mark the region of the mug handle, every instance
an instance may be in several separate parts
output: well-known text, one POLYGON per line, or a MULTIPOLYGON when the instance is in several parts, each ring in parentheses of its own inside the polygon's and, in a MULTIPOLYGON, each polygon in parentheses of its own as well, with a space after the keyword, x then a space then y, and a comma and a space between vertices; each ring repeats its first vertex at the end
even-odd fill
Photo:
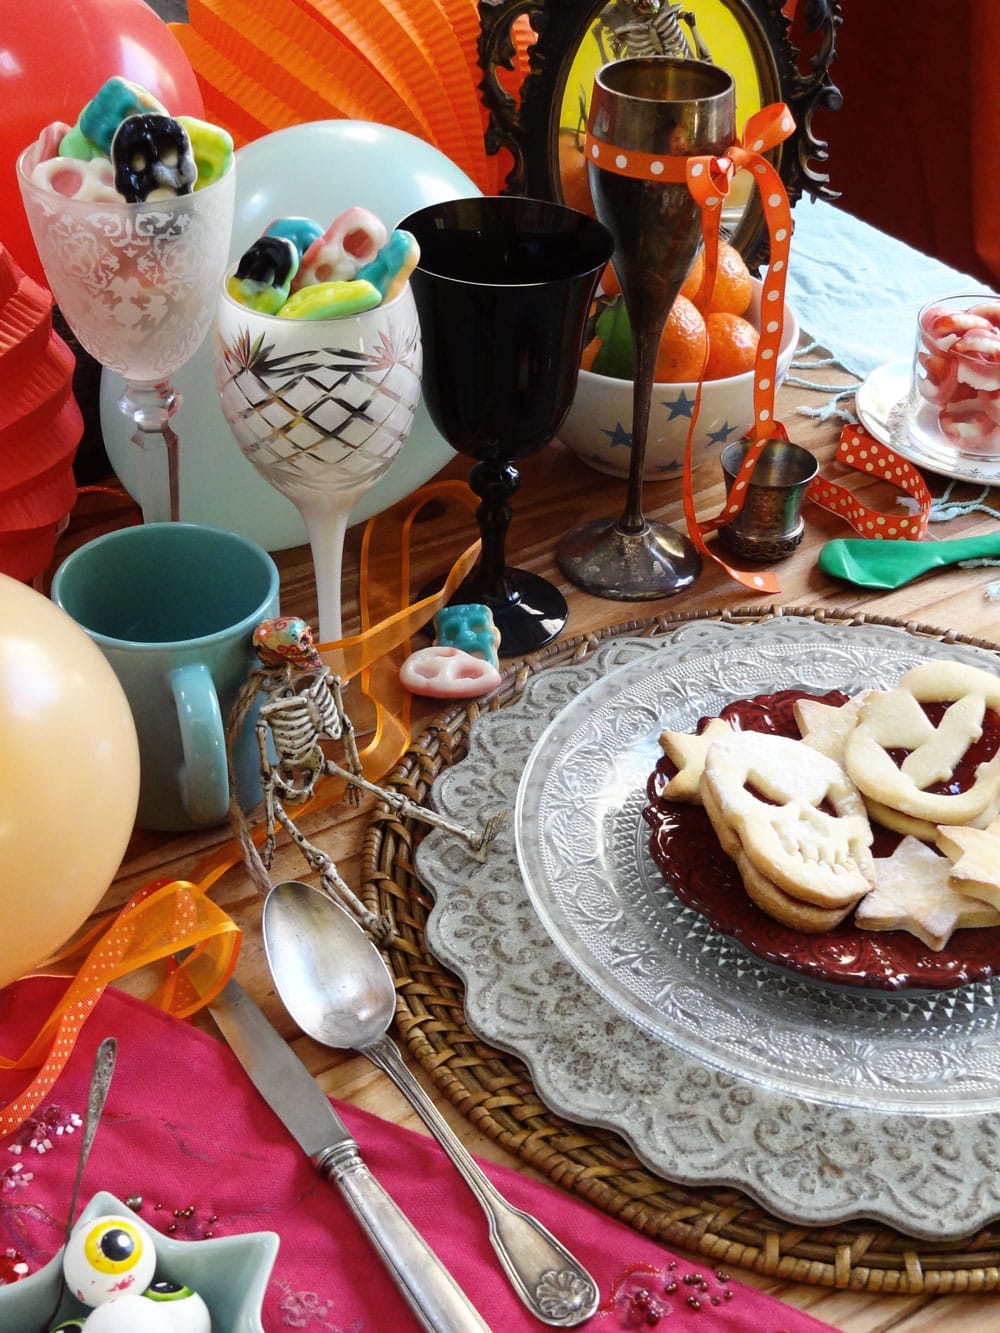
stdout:
POLYGON ((223 822, 227 817, 229 806, 229 782, 223 719, 216 689, 209 670, 204 664, 196 663, 177 668, 170 677, 182 744, 184 768, 181 778, 181 795, 188 815, 193 822, 205 826, 223 822))

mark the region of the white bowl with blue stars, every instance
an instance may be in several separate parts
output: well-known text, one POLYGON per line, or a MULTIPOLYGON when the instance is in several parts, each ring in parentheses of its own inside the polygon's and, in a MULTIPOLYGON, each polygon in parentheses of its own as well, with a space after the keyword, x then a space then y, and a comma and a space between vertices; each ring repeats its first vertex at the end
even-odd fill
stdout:
MULTIPOLYGON (((633 382, 580 370, 574 401, 557 437, 582 460, 597 471, 619 477, 628 477, 630 464, 633 382)), ((692 467, 717 459, 725 445, 743 437, 753 423, 753 371, 704 383, 692 444, 692 467)), ((680 476, 698 387, 694 383, 656 384, 653 389, 643 477, 653 480, 680 476)), ((778 358, 776 384, 780 384, 786 375, 801 333, 794 311, 786 303, 782 338, 778 358)), ((754 278, 754 292, 746 318, 759 327, 760 281, 754 278)))

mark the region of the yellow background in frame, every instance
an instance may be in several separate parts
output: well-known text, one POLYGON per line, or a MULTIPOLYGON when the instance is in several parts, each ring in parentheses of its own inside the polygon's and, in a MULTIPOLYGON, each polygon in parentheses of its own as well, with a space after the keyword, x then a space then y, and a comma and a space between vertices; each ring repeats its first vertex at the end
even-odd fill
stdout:
MULTIPOLYGON (((732 73, 736 87, 736 124, 740 135, 747 118, 761 108, 761 90, 751 51, 739 21, 722 0, 691 0, 683 7, 695 13, 697 29, 715 64, 732 73)), ((580 43, 567 77, 560 117, 560 128, 582 133, 585 128, 591 90, 596 72, 611 56, 605 33, 602 44, 598 40, 599 26, 596 20, 580 43)), ((682 20, 681 27, 686 36, 690 35, 682 20)))

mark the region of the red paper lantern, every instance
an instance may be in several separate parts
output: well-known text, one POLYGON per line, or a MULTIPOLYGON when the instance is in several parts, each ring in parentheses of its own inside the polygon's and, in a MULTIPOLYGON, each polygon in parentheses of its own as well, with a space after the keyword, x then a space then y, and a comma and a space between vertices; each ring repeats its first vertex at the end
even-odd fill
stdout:
POLYGON ((82 416, 72 393, 74 355, 52 328, 52 299, 50 293, 21 270, 7 250, 0 244, 0 383, 8 386, 0 402, 0 572, 25 583, 43 572, 51 560, 58 526, 76 501, 76 486, 71 465, 83 430, 82 416))
POLYGON ((40 282, 45 281, 27 223, 16 182, 15 159, 45 125, 58 119, 74 125, 82 108, 109 77, 117 74, 148 89, 174 114, 203 116, 203 100, 190 63, 170 29, 142 0, 3 0, 3 57, 0 68, 0 239, 23 270, 40 282))

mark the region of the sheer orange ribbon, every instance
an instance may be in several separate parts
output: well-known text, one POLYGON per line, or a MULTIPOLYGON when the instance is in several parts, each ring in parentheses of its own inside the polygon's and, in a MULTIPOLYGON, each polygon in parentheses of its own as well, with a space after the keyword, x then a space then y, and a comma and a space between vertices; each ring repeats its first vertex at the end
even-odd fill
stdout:
POLYGON ((780 174, 764 154, 788 138, 796 126, 788 106, 776 102, 747 119, 742 142, 732 145, 723 156, 675 156, 633 152, 605 143, 588 132, 585 150, 589 161, 606 171, 655 182, 685 183, 701 209, 705 256, 704 291, 710 291, 715 279, 722 208, 737 170, 746 169, 754 176, 769 236, 770 259, 761 294, 761 326, 754 373, 754 423, 747 437, 751 443, 723 510, 713 519, 699 522, 695 509, 692 476, 692 442, 701 400, 700 382, 688 430, 683 471, 683 504, 689 535, 701 552, 721 565, 732 578, 751 589, 772 594, 781 592, 776 577, 767 571, 742 572, 731 567, 706 542, 704 537, 741 512, 752 471, 767 441, 776 436, 785 437, 784 428, 774 419, 775 369, 783 332, 784 297, 792 228, 790 205, 780 174))
MULTIPOLYGON (((0 1110, 0 1135, 5 1135, 20 1127, 50 1091, 69 1058, 81 1028, 107 985, 118 977, 166 959, 168 964, 166 976, 149 999, 167 1012, 183 1018, 191 1014, 215 996, 234 971, 242 936, 236 924, 192 883, 159 881, 146 886, 132 897, 87 956, 76 975, 71 978, 62 999, 20 1058, 0 1060, 0 1068, 39 1070, 23 1092, 0 1110), (192 951, 180 962, 173 956, 184 948, 192 951)), ((60 958, 77 953, 82 945, 79 941, 60 958)))
MULTIPOLYGON (((108 927, 100 921, 48 962, 63 967, 88 950, 60 1001, 25 1051, 15 1059, 0 1058, 0 1068, 38 1070, 24 1091, 0 1110, 0 1137, 14 1131, 36 1110, 64 1068, 82 1027, 105 987, 117 978, 154 964, 166 963, 165 972, 147 1001, 178 1017, 188 1017, 213 999, 234 972, 242 936, 238 925, 207 896, 210 888, 242 858, 233 838, 196 868, 193 881, 153 881, 134 894, 108 927)), ((365 773, 374 782, 392 767, 409 745, 410 697, 399 684, 397 649, 408 650, 409 640, 447 602, 478 558, 480 542, 473 542, 454 563, 439 593, 409 603, 411 528, 429 503, 450 502, 474 510, 479 502, 469 487, 461 482, 434 482, 368 522, 363 536, 360 565, 361 633, 343 640, 318 645, 325 662, 345 682, 357 676, 362 693, 373 703, 376 721, 370 743, 360 752, 365 773), (399 546, 400 556, 395 578, 374 589, 370 572, 373 547, 388 548, 391 542, 399 546), (376 607, 395 607, 375 620, 376 607)), ((342 798, 344 783, 328 778, 299 812, 322 808, 342 798)))

